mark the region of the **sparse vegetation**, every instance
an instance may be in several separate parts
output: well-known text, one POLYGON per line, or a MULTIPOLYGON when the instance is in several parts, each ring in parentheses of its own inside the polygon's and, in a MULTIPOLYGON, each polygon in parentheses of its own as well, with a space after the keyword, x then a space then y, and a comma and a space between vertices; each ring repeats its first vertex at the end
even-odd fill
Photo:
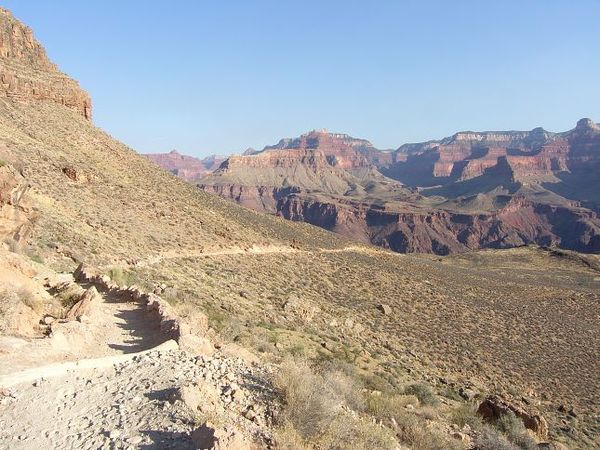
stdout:
POLYGON ((123 269, 123 268, 114 266, 116 267, 111 267, 108 271, 108 275, 111 279, 114 282, 120 286, 129 286, 135 284, 137 279, 136 274, 132 271, 123 269))
POLYGON ((468 424, 472 429, 476 429, 480 427, 482 423, 481 417, 477 415, 476 410, 476 405, 469 403, 464 403, 458 404, 460 405, 451 411, 450 418, 451 422, 457 425, 461 428, 468 424))
POLYGON ((535 440, 530 436, 521 419, 516 417, 514 413, 510 412, 501 416, 495 423, 496 428, 505 435, 508 440, 519 448, 525 450, 532 450, 537 448, 535 440))
POLYGON ((404 390, 405 395, 414 395, 419 401, 423 405, 436 405, 439 401, 432 389, 429 385, 422 383, 416 383, 408 385, 404 390))
POLYGON ((505 436, 493 427, 486 425, 479 430, 479 434, 475 442, 476 448, 479 450, 519 450, 515 445, 511 444, 505 436))

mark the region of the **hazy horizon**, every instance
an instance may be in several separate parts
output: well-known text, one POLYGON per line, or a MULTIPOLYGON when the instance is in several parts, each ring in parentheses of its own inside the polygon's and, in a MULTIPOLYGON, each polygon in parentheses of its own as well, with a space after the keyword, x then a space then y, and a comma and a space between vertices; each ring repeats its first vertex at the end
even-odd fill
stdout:
POLYGON ((294 137, 313 129, 323 128, 370 140, 379 149, 395 148, 404 143, 438 139, 463 130, 528 130, 540 126, 550 131, 568 131, 582 116, 600 121, 600 89, 593 88, 600 73, 600 62, 594 57, 599 35, 595 22, 600 12, 599 2, 531 2, 525 5, 512 1, 492 5, 471 1, 449 4, 442 2, 381 2, 367 7, 358 2, 232 2, 216 4, 182 1, 164 8, 157 2, 132 1, 124 3, 113 0, 94 4, 67 0, 55 2, 7 0, 1 4, 31 28, 60 69, 79 81, 92 97, 95 124, 138 151, 149 153, 176 151, 195 156, 238 153, 249 147, 260 149, 286 137, 294 137))

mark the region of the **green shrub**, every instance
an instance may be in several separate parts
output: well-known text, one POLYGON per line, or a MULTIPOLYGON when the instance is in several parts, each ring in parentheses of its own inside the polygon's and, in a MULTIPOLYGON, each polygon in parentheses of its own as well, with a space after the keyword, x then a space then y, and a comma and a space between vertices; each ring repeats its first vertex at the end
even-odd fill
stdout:
POLYGON ((435 405, 439 402, 431 387, 429 385, 422 383, 416 383, 409 385, 405 388, 404 393, 408 395, 413 395, 417 397, 422 405, 435 405))
POLYGON ((30 255, 30 259, 35 262, 41 264, 45 263, 44 262, 43 258, 38 254, 32 254, 34 255, 30 255))
POLYGON ((124 270, 120 267, 113 267, 108 270, 108 275, 114 283, 120 286, 129 286, 135 284, 137 277, 135 273, 131 271, 124 270))

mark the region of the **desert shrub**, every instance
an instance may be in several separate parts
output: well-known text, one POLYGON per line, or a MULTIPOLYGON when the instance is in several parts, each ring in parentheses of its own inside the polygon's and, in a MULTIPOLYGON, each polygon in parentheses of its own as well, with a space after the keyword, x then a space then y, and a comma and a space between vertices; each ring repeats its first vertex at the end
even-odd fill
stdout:
POLYGON ((347 414, 343 414, 336 417, 332 422, 323 436, 319 439, 318 448, 337 449, 341 450, 350 449, 390 450, 398 448, 398 443, 393 432, 388 428, 374 423, 370 420, 347 414))
POLYGON ((310 450, 313 446, 308 445, 291 424, 287 423, 285 425, 275 429, 273 433, 274 440, 278 449, 287 450, 310 450))
POLYGON ((11 238, 8 238, 4 240, 4 242, 7 246, 9 251, 13 253, 20 254, 22 250, 22 248, 20 244, 15 239, 11 238))
POLYGON ((495 423, 496 428, 507 437, 509 441, 516 445, 517 447, 525 450, 529 450, 537 448, 537 445, 535 441, 528 433, 521 419, 516 416, 513 412, 511 412, 502 415, 495 423))
POLYGON ((397 424, 395 428, 397 436, 401 443, 409 446, 413 450, 434 450, 443 449, 447 450, 460 449, 464 448, 462 444, 449 436, 437 430, 427 427, 427 422, 415 414, 408 411, 403 411, 395 419, 397 424))
POLYGON ((56 296, 59 300, 62 306, 67 310, 77 303, 81 299, 82 290, 79 286, 72 284, 67 287, 63 289, 56 293, 56 296))
POLYGON ((445 387, 439 394, 449 399, 456 401, 463 401, 463 398, 459 395, 457 391, 449 387, 445 387))
POLYGON ((328 389, 325 379, 320 375, 314 372, 306 362, 299 362, 291 360, 286 360, 282 364, 274 380, 274 384, 282 396, 285 406, 284 417, 304 439, 310 439, 322 434, 339 413, 341 400, 335 393, 328 389))
POLYGON ((357 380, 357 379, 345 372, 340 370, 330 370, 325 373, 326 385, 335 396, 342 399, 346 406, 355 411, 364 411, 366 406, 364 397, 361 392, 362 387, 357 380))
POLYGON ((297 357, 306 355, 306 350, 305 346, 301 343, 297 343, 290 347, 288 351, 293 356, 297 357))
POLYGON ((31 260, 37 263, 42 264, 44 263, 44 261, 42 257, 38 254, 33 254, 29 256, 31 260))
POLYGON ((111 267, 108 271, 108 275, 114 283, 120 286, 129 286, 135 283, 137 278, 134 272, 126 270, 124 270, 120 267, 111 267))
POLYGON ((416 406, 419 402, 417 398, 413 395, 383 394, 369 394, 366 400, 368 413, 380 420, 388 420, 392 418, 396 419, 406 414, 406 406, 409 405, 416 406))
POLYGON ((436 405, 438 402, 438 400, 432 389, 429 385, 422 383, 415 383, 409 385, 405 388, 404 393, 408 395, 413 395, 417 397, 422 405, 436 405))
POLYGON ((481 418, 476 414, 476 408, 473 404, 469 403, 462 403, 456 408, 451 411, 450 418, 451 422, 461 427, 468 425, 473 429, 476 429, 481 426, 482 422, 481 418))
POLYGON ((0 167, 3 167, 7 165, 7 162, 1 159, 0 160, 0 167))
POLYGON ((329 371, 314 371, 305 360, 286 359, 282 364, 273 381, 275 387, 281 394, 284 405, 284 417, 304 439, 311 439, 317 436, 322 436, 342 411, 342 405, 359 410, 365 408, 359 385, 356 380, 339 370, 329 371))
POLYGON ((511 443, 501 432, 487 425, 482 427, 474 443, 477 450, 518 450, 516 446, 511 443))

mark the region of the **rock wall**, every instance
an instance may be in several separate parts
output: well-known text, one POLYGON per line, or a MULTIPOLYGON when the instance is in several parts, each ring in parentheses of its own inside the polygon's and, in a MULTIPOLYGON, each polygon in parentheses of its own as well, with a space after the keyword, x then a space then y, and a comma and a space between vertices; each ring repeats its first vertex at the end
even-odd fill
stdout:
POLYGON ((4 164, 0 169, 0 240, 10 239, 19 243, 23 243, 29 237, 36 219, 36 215, 28 199, 27 194, 29 186, 22 175, 12 166, 2 161, 0 164, 4 164))
POLYGON ((91 121, 92 113, 92 105, 89 95, 79 87, 78 83, 60 72, 54 64, 50 62, 43 47, 36 41, 31 30, 13 17, 11 13, 4 9, 0 8, 0 96, 21 102, 51 101, 75 110, 87 119, 91 121))
POLYGON ((226 158, 222 156, 214 155, 201 159, 181 154, 174 150, 168 153, 146 154, 142 155, 164 169, 185 180, 190 182, 194 182, 217 169, 226 158))
POLYGON ((506 248, 530 244, 557 246, 582 252, 600 252, 600 218, 593 212, 587 210, 539 204, 520 198, 515 198, 497 212, 485 214, 475 214, 459 213, 441 210, 420 210, 392 211, 364 204, 320 202, 310 198, 295 195, 281 199, 278 203, 278 214, 289 220, 302 221, 364 241, 400 252, 414 252, 444 255, 482 248, 506 248))
POLYGON ((101 275, 95 270, 80 264, 73 274, 76 281, 91 284, 99 289, 99 290, 109 292, 118 298, 139 302, 143 304, 149 313, 157 315, 160 323, 160 329, 163 334, 169 338, 179 341, 183 335, 182 330, 182 325, 169 304, 158 296, 152 293, 146 293, 135 286, 120 286, 115 283, 106 275, 101 275))

